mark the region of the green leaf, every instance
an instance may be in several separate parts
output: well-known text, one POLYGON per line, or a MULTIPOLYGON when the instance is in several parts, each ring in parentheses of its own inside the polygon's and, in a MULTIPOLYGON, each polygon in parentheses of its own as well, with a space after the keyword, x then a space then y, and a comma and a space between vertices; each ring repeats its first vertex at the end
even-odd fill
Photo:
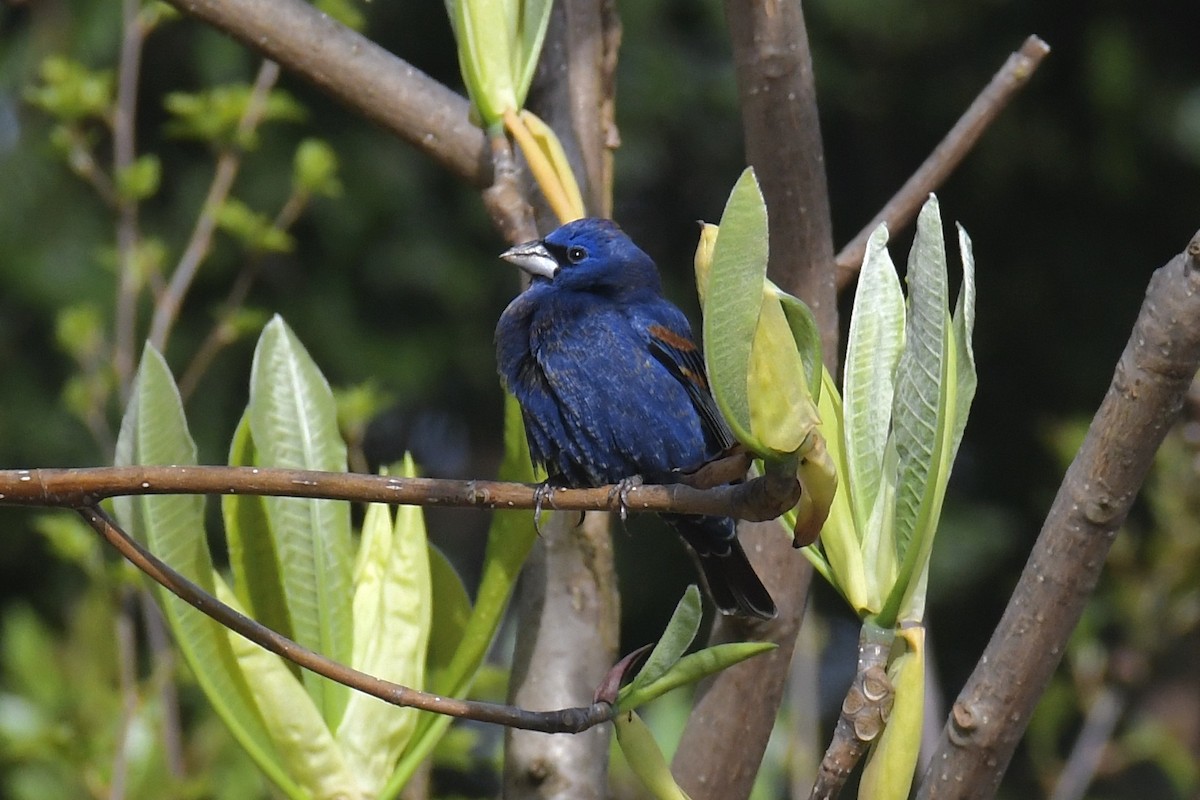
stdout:
POLYGON ((617 707, 623 711, 637 708, 676 688, 700 681, 709 676, 761 653, 776 649, 777 645, 770 642, 737 642, 720 644, 683 656, 655 679, 643 682, 635 682, 623 687, 618 697, 617 707))
POLYGON ((953 460, 959 448, 977 387, 977 375, 972 342, 975 317, 975 266, 972 243, 966 231, 961 225, 956 225, 963 269, 963 278, 953 317, 953 338, 958 359, 956 365, 957 390, 953 429, 949 458, 953 460))
POLYGON ((907 279, 909 291, 905 349, 900 358, 896 380, 893 422, 898 461, 898 483, 896 503, 895 546, 898 555, 903 558, 917 527, 922 508, 931 493, 936 474, 941 436, 946 414, 943 393, 948 364, 946 342, 948 331, 946 256, 937 201, 932 195, 919 213, 916 236, 910 255, 907 279))
MULTIPOLYGON (((423 510, 420 506, 399 506, 393 527, 389 506, 371 503, 367 510, 354 576, 354 645, 351 665, 374 676, 419 690, 425 686, 426 657, 431 627, 432 587, 423 510)), ((374 793, 385 786, 397 760, 415 730, 419 713, 416 709, 398 707, 363 693, 353 692, 335 735, 351 768, 365 791, 374 793)), ((401 472, 403 477, 416 477, 416 469, 410 455, 406 455, 401 472)))
POLYGON ((512 16, 504 0, 448 0, 453 29, 456 37, 461 74, 473 105, 478 112, 486 128, 493 128, 501 124, 505 109, 519 110, 514 82, 513 58, 510 20, 512 16))
POLYGON ((643 785, 656 800, 690 800, 689 796, 678 786, 662 753, 648 727, 635 712, 627 710, 619 713, 613 720, 618 745, 631 769, 643 785))
MULTIPOLYGON (((280 568, 280 557, 267 511, 266 498, 261 496, 232 494, 221 496, 222 512, 231 569, 234 581, 233 588, 240 602, 257 621, 290 638, 295 638, 286 602, 280 568)), ((250 431, 248 415, 244 413, 235 432, 229 455, 229 466, 262 466, 257 457, 250 431)), ((289 665, 299 677, 299 666, 289 665)))
POLYGON ((455 653, 461 644, 472 609, 470 598, 460 576, 445 555, 435 545, 429 543, 429 552, 432 592, 432 621, 427 657, 426 673, 427 685, 445 685, 446 675, 455 653))
POLYGON ((895 269, 887 249, 887 227, 882 223, 869 238, 855 297, 849 329, 844 380, 845 404, 845 444, 849 483, 845 490, 850 491, 855 522, 860 531, 865 529, 880 488, 884 456, 891 428, 896 372, 905 341, 905 317, 904 298, 895 269))
MULTIPOLYGON (((242 119, 254 94, 254 89, 248 83, 214 87, 198 93, 173 92, 167 95, 163 103, 172 117, 166 127, 167 133, 175 137, 199 140, 220 147, 236 146, 245 149, 253 149, 257 141, 255 131, 239 131, 242 119)), ((281 89, 274 89, 267 93, 261 113, 261 121, 301 121, 305 115, 305 108, 289 94, 281 89)))
POLYGON ((782 290, 768 280, 768 285, 778 298, 784 312, 802 361, 805 374, 805 384, 811 391, 814 403, 819 401, 822 384, 822 373, 823 367, 821 334, 811 310, 804 302, 782 290))
MULTIPOLYGON (((518 575, 536 539, 532 510, 498 510, 493 513, 475 605, 453 658, 445 670, 429 676, 428 691, 452 697, 464 697, 469 690, 499 626, 518 575)), ((505 453, 497 479, 532 483, 535 479, 519 405, 512 395, 505 395, 505 453)), ((449 717, 438 715, 423 715, 416 734, 401 760, 388 789, 403 786, 428 755, 451 722, 449 717)))
POLYGON ((139 201, 150 197, 156 193, 159 187, 161 175, 161 164, 157 156, 150 154, 144 154, 126 168, 116 173, 116 182, 118 194, 122 197, 130 200, 139 201))
MULTIPOLYGON (((351 597, 351 548, 349 506, 345 502, 273 496, 264 500, 278 554, 284 594, 296 641, 344 664, 350 658, 352 646, 351 597)), ((248 416, 251 435, 261 466, 340 472, 347 471, 346 448, 337 429, 336 409, 331 390, 312 358, 278 315, 265 328, 256 349, 252 367, 248 416)), ((305 685, 330 727, 335 728, 344 710, 350 690, 304 670, 305 685)))
POLYGON ((115 79, 112 70, 91 70, 78 62, 62 56, 53 55, 45 58, 41 63, 39 71, 42 84, 27 88, 25 96, 28 101, 52 116, 64 122, 77 122, 88 118, 105 119, 112 107, 115 87, 115 79))
MULTIPOLYGON (((519 28, 516 47, 517 60, 514 73, 514 86, 518 108, 523 106, 539 60, 553 5, 553 0, 518 0, 515 14, 518 20, 519 28)), ((515 12, 510 11, 510 16, 515 12)))
POLYGON ((340 196, 343 187, 337 176, 338 160, 336 153, 327 142, 314 138, 307 138, 301 142, 296 152, 293 169, 293 182, 295 189, 305 194, 332 197, 340 196))
MULTIPOLYGON (((155 591, 177 645, 216 712, 262 770, 290 797, 299 797, 299 788, 285 770, 269 735, 222 626, 156 584, 155 591)), ((186 426, 181 400, 164 359, 147 344, 122 423, 116 450, 115 465, 195 465, 197 452, 186 426)), ((168 564, 211 594, 215 589, 214 572, 204 533, 203 499, 197 496, 161 495, 114 497, 115 512, 123 527, 168 564)))
POLYGON ((658 680, 677 663, 694 640, 699 628, 702 615, 702 605, 698 588, 694 584, 687 587, 664 631, 642 668, 630 686, 635 688, 647 685, 658 680))
POLYGON ((276 226, 275 222, 265 215, 255 211, 239 200, 231 197, 224 201, 217 213, 217 227, 242 243, 250 251, 277 252, 290 252, 294 247, 294 241, 288 233, 276 226))
POLYGON ((714 398, 735 436, 759 455, 765 447, 751 433, 751 414, 747 386, 752 346, 760 313, 768 255, 767 211, 752 168, 747 168, 735 184, 723 213, 708 275, 703 328, 706 364, 714 398))
MULTIPOLYGON (((291 796, 324 800, 362 797, 359 782, 314 703, 283 659, 232 631, 226 630, 228 641, 248 682, 265 725, 277 747, 289 773, 302 788, 291 796)), ((237 610, 238 602, 231 589, 218 577, 216 581, 216 597, 237 610)))

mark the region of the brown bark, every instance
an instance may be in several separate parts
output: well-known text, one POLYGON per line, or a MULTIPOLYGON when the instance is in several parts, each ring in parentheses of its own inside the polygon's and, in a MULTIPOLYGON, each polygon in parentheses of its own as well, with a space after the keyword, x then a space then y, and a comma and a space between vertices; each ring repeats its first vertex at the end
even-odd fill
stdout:
MULTIPOLYGON (((732 38, 748 163, 755 167, 768 209, 770 232, 769 274, 778 285, 804 300, 812 309, 821 331, 826 364, 836 373, 838 331, 830 214, 812 67, 802 10, 798 0, 761 0, 751 3, 727 0, 726 15, 732 38)), ((777 642, 779 649, 724 671, 710 682, 698 698, 672 765, 677 780, 695 800, 744 798, 749 795, 780 705, 813 571, 776 522, 742 525, 739 532, 753 563, 780 609, 778 618, 767 623, 721 618, 714 630, 713 640, 756 639, 777 642)))

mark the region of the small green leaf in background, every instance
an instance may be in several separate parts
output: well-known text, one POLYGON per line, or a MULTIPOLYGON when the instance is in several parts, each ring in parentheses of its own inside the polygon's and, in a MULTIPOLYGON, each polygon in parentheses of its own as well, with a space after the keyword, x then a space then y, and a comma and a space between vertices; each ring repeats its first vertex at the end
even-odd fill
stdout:
POLYGON ((161 175, 161 164, 157 156, 150 154, 144 154, 125 169, 116 174, 116 182, 118 194, 125 199, 135 201, 143 200, 154 195, 158 191, 161 175))
POLYGON ((217 222, 218 228, 231 236, 251 251, 274 252, 289 252, 294 249, 294 241, 290 235, 276 226, 273 220, 261 213, 254 211, 241 201, 233 197, 225 199, 217 214, 217 222))
POLYGON ((296 190, 308 195, 331 197, 337 197, 341 195, 343 187, 337 176, 339 164, 336 153, 328 143, 320 139, 306 138, 298 146, 294 160, 293 175, 293 184, 296 190))
POLYGON ((62 56, 49 56, 42 61, 39 71, 41 83, 26 90, 26 100, 57 119, 67 122, 76 122, 90 118, 102 119, 106 117, 113 103, 115 80, 112 70, 91 70, 80 63, 62 56))
MULTIPOLYGON (((235 146, 245 150, 254 149, 258 139, 255 133, 239 134, 238 129, 254 91, 248 83, 215 87, 197 93, 175 92, 167 95, 164 102, 166 109, 172 117, 166 128, 167 134, 180 138, 202 141, 220 147, 235 146)), ((280 89, 272 89, 267 95, 261 117, 263 122, 303 120, 306 114, 304 107, 288 93, 280 89)))

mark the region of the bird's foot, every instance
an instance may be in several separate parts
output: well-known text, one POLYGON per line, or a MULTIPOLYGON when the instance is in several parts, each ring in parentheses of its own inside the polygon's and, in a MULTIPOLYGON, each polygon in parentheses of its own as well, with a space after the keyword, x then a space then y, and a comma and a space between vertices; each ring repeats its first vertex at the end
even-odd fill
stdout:
POLYGON ((544 504, 548 504, 552 508, 554 508, 553 494, 558 487, 549 479, 538 485, 534 491, 534 502, 535 500, 533 520, 535 531, 540 538, 542 534, 540 523, 541 516, 544 504))
POLYGON ((643 485, 643 479, 639 474, 621 480, 614 484, 608 496, 608 502, 610 506, 616 501, 619 519, 624 527, 628 517, 629 491, 643 485))

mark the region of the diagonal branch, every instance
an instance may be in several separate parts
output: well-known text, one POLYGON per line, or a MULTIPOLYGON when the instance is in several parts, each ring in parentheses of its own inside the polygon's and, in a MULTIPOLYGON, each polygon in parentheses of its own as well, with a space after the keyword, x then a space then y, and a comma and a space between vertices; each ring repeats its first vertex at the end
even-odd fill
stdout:
POLYGON ((610 720, 614 707, 605 701, 584 707, 538 712, 505 705, 455 699, 429 694, 371 676, 325 657, 264 626, 221 602, 161 561, 123 531, 111 517, 98 506, 90 505, 77 509, 84 520, 127 559, 150 578, 217 622, 292 663, 397 706, 409 707, 462 718, 549 733, 578 733, 610 720))
POLYGON ((483 189, 491 183, 491 160, 484 133, 469 120, 466 99, 358 33, 352 31, 301 0, 167 0, 179 10, 211 24, 324 91, 354 111, 401 137, 464 181, 483 189))
POLYGON ((1019 50, 1011 54, 1003 65, 925 161, 884 207, 836 256, 838 289, 850 284, 859 271, 869 237, 881 222, 886 222, 892 233, 911 223, 929 194, 937 189, 953 172, 1016 93, 1025 86, 1051 48, 1037 36, 1030 35, 1019 50))
POLYGON ((1182 408, 1189 386, 1200 365, 1200 236, 1198 232, 1183 252, 1154 273, 1138 317, 1109 388, 1080 449, 1067 472, 1010 602, 973 674, 958 697, 919 790, 919 798, 992 798, 1016 747, 1095 586, 1110 547, 1145 478, 1158 447, 1182 408))

